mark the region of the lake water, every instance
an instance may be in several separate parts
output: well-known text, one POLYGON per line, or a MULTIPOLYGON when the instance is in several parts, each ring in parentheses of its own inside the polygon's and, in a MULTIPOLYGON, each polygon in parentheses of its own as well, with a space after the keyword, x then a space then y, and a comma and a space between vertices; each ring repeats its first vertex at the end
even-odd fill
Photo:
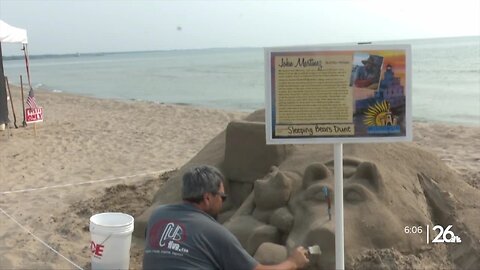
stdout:
MULTIPOLYGON (((115 53, 104 53, 57 57, 34 58, 30 60, 32 84, 35 88, 72 93, 110 99, 141 100, 164 103, 189 104, 206 107, 236 110, 252 111, 263 107, 265 95, 264 56, 263 48, 235 48, 233 49, 216 49, 115 53)), ((404 41, 395 42, 412 44, 412 113, 414 120, 480 125, 480 36, 474 37, 404 41)), ((19 75, 22 73, 26 82, 24 61, 20 60, 6 60, 4 64, 5 73, 11 83, 19 84, 19 75)))

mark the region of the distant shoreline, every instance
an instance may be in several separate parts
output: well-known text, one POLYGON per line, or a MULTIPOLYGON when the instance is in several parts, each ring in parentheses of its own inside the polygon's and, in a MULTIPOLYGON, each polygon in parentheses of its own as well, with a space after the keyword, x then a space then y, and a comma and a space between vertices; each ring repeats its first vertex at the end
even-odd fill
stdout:
MULTIPOLYGON (((59 54, 37 54, 29 55, 30 60, 31 59, 62 58, 90 56, 100 56, 120 54, 141 53, 173 52, 174 51, 199 51, 210 50, 214 51, 231 50, 260 49, 265 47, 245 47, 229 47, 207 48, 174 49, 165 49, 141 51, 136 50, 130 51, 106 52, 87 52, 89 53, 82 52, 59 54)), ((480 43, 480 35, 475 36, 443 37, 430 38, 418 39, 389 40, 365 41, 358 41, 335 43, 318 43, 317 46, 334 45, 349 45, 361 43, 376 43, 380 44, 413 42, 414 43, 420 43, 426 41, 430 42, 433 40, 457 40, 461 39, 466 40, 478 38, 480 43)), ((20 60, 24 59, 24 55, 10 55, 8 56, 3 56, 3 61, 20 60)), ((293 46, 291 45, 287 45, 279 44, 280 47, 287 46, 293 46)), ((315 44, 305 44, 307 47, 315 44)), ((276 46, 270 45, 274 48, 276 46)))
MULTIPOLYGON (((261 49, 261 47, 233 47, 231 48, 210 48, 188 49, 182 49, 160 50, 134 51, 105 52, 76 53, 60 54, 43 54, 29 55, 29 59, 38 59, 59 58, 82 57, 117 55, 126 54, 143 54, 165 52, 165 53, 172 52, 183 52, 206 51, 217 51, 238 50, 261 49)), ((3 56, 3 61, 19 60, 23 60, 25 55, 11 55, 9 56, 3 56)))
MULTIPOLYGON (((137 99, 117 98, 111 98, 97 97, 93 95, 76 93, 61 90, 57 90, 41 87, 35 88, 34 86, 34 91, 37 92, 56 95, 67 96, 82 98, 90 98, 96 100, 100 100, 120 102, 130 103, 132 102, 137 103, 141 103, 163 105, 184 106, 194 108, 210 110, 218 110, 231 113, 251 113, 255 111, 260 109, 264 109, 264 107, 259 107, 255 109, 251 109, 225 108, 214 108, 199 104, 192 103, 178 102, 158 102, 154 101, 137 99)), ((421 124, 442 125, 454 127, 455 126, 476 128, 479 126, 474 123, 460 123, 444 121, 440 121, 429 119, 415 117, 411 120, 415 123, 421 124)), ((20 89, 20 85, 10 84, 10 86, 20 89)), ((24 84, 24 92, 28 91, 28 84, 24 84)))

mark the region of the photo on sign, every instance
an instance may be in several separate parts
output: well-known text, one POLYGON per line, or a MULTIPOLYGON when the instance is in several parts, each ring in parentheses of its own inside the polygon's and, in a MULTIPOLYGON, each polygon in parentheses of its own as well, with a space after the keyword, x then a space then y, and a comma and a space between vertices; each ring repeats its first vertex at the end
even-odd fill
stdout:
POLYGON ((360 70, 357 74, 362 74, 365 70, 369 70, 373 73, 365 77, 363 75, 354 79, 352 84, 354 93, 354 110, 355 134, 359 136, 392 135, 401 135, 405 134, 405 107, 406 103, 405 82, 405 58, 403 52, 389 51, 391 52, 380 52, 385 56, 375 55, 369 55, 367 60, 357 60, 365 57, 360 54, 354 55, 354 66, 352 69, 360 70), (364 66, 355 65, 356 61, 363 62, 364 66), (371 82, 365 78, 372 78, 371 82))
POLYGON ((367 53, 355 53, 353 60, 353 65, 351 77, 350 86, 354 86, 357 88, 363 88, 375 90, 378 89, 380 78, 381 69, 383 64, 383 57, 379 55, 371 55, 367 53))

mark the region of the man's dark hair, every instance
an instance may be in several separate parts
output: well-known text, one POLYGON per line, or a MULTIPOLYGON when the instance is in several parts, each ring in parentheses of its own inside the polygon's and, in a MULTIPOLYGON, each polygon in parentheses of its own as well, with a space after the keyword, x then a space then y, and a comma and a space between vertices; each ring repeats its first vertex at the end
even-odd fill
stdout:
POLYGON ((223 174, 217 169, 215 167, 207 165, 202 165, 200 166, 192 167, 183 175, 182 182, 182 199, 193 202, 200 202, 203 198, 203 194, 208 193, 217 193, 219 190, 222 182, 224 178, 223 174))

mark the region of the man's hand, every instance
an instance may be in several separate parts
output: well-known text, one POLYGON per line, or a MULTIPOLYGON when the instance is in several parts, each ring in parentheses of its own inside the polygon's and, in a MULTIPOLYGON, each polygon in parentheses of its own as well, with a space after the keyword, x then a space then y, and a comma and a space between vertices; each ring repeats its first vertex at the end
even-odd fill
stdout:
POLYGON ((255 268, 254 270, 291 270, 300 269, 304 267, 310 261, 307 257, 308 252, 304 247, 300 246, 299 245, 292 253, 288 259, 279 264, 273 265, 266 265, 258 264, 255 268))
POLYGON ((304 267, 309 261, 308 256, 307 258, 308 252, 304 247, 300 246, 293 251, 288 260, 290 260, 295 264, 297 269, 300 269, 304 267))

